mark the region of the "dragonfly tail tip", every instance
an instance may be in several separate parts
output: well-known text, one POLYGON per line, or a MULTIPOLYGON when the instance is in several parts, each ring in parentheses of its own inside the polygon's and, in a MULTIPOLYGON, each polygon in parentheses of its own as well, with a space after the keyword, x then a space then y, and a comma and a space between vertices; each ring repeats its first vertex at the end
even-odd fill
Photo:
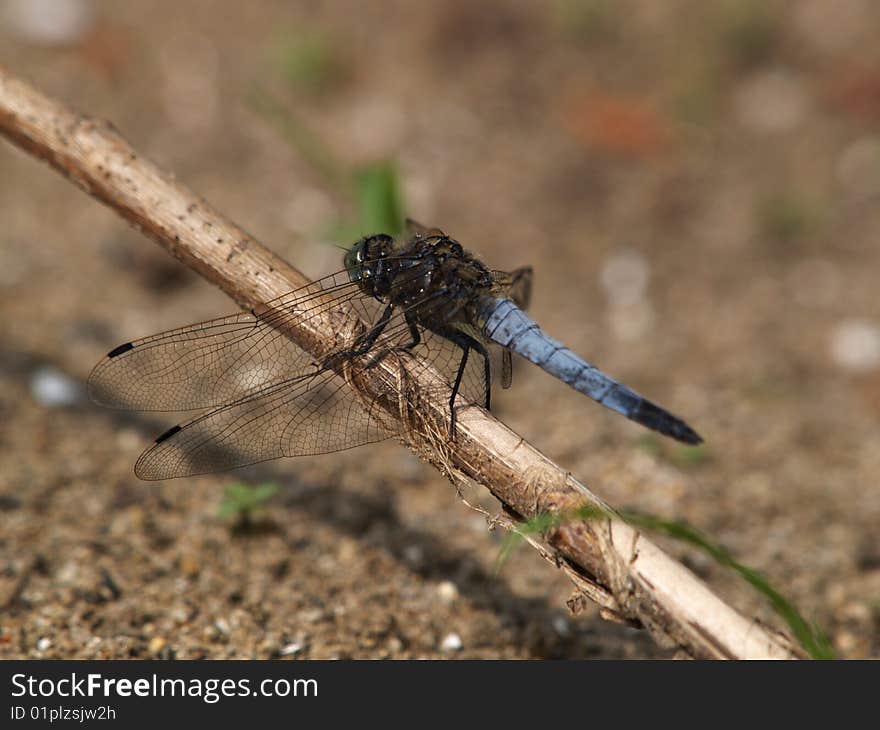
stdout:
POLYGON ((684 428, 681 433, 682 434, 675 436, 678 440, 689 445, 696 446, 703 444, 704 440, 701 436, 684 423, 684 428))

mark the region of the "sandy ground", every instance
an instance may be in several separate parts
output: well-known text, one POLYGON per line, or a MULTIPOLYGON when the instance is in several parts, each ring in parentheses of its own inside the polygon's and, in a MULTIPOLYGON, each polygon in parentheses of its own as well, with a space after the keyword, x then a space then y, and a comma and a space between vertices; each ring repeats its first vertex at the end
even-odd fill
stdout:
MULTIPOLYGON (((133 143, 310 276, 339 268, 339 251, 326 244, 328 226, 346 213, 346 200, 247 102, 256 84, 272 90, 346 164, 396 158, 410 215, 446 229, 496 268, 535 265, 534 316, 546 329, 617 377, 684 416, 708 439, 705 451, 688 453, 601 409, 535 369, 520 363, 512 390, 495 394, 496 414, 612 504, 688 521, 763 573, 827 632, 841 657, 880 657, 880 298, 876 297, 880 257, 880 71, 875 50, 880 10, 868 2, 801 2, 791 13, 774 4, 674 2, 442 3, 240 3, 98 2, 56 42, 11 15, 0 26, 0 61, 80 110, 112 120, 133 143), (319 37, 318 61, 284 45, 319 37)), ((234 310, 232 303, 53 172, 4 143, 0 154, 0 657, 285 657, 636 658, 668 656, 643 633, 606 623, 592 609, 570 618, 567 580, 524 548, 495 575, 500 539, 443 478, 392 441, 325 457, 277 461, 229 474, 154 483, 138 482, 131 465, 153 437, 178 420, 173 414, 118 414, 84 401, 81 388, 92 366, 112 345, 234 310), (217 516, 225 484, 277 482, 279 491, 249 531, 217 516)), ((728 572, 676 544, 667 547, 747 615, 774 623, 767 605, 728 572)), ((475 488, 470 498, 491 509, 491 500, 475 488)))

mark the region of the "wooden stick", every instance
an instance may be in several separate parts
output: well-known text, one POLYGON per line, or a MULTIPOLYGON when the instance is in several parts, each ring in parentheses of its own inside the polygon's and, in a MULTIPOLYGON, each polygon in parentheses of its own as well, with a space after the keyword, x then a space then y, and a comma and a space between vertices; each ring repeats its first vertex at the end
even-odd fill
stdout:
MULTIPOLYGON (((304 276, 165 172, 138 154, 108 122, 74 113, 64 105, 45 96, 0 66, 0 134, 49 164, 232 297, 240 306, 256 310, 265 302, 309 282, 304 276)), ((660 644, 695 658, 796 658, 801 654, 786 637, 746 618, 718 598, 702 582, 636 530, 620 520, 567 521, 544 535, 547 547, 535 546, 566 571, 580 592, 599 604, 604 617, 645 627, 660 644)), ((480 407, 460 409, 455 442, 423 425, 449 423, 446 397, 423 387, 431 372, 409 366, 406 358, 388 358, 368 376, 348 381, 358 392, 351 396, 382 401, 389 417, 401 420, 410 448, 454 480, 465 477, 483 484, 514 515, 528 518, 547 511, 572 511, 585 505, 609 508, 586 487, 480 407), (404 391, 419 395, 419 427, 413 428, 403 407, 404 391)), ((332 348, 341 310, 329 309, 326 317, 290 324, 284 333, 313 354, 332 348)))

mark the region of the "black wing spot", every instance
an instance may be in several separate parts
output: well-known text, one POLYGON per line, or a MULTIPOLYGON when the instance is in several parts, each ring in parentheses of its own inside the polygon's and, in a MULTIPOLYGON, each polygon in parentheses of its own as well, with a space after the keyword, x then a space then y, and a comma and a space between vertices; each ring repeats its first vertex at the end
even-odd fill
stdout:
POLYGON ((181 426, 179 424, 172 427, 158 437, 155 442, 157 444, 161 443, 169 438, 181 430, 181 426))
POLYGON ((108 353, 107 357, 112 358, 122 354, 131 350, 135 347, 132 342, 128 342, 118 346, 112 350, 108 353))

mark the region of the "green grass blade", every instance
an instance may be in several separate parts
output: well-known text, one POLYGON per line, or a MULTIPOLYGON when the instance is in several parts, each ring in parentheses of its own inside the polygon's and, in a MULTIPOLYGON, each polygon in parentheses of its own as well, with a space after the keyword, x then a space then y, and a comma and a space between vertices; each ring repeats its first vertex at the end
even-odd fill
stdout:
POLYGON ((387 161, 380 161, 360 168, 355 174, 355 187, 359 220, 363 235, 382 232, 394 236, 400 235, 404 230, 404 215, 398 174, 395 165, 387 161))
MULTIPOLYGON (((788 626, 795 638, 811 659, 832 659, 836 658, 830 643, 824 633, 818 627, 807 622, 796 608, 757 571, 735 560, 729 551, 692 528, 682 523, 664 519, 648 514, 626 511, 618 516, 631 525, 647 531, 658 532, 703 551, 719 564, 735 571, 767 600, 775 611, 788 626)), ((496 573, 527 536, 538 535, 565 523, 578 520, 585 521, 607 518, 617 519, 618 517, 600 508, 587 506, 573 512, 543 513, 517 526, 516 530, 508 534, 502 544, 495 566, 496 573)))

